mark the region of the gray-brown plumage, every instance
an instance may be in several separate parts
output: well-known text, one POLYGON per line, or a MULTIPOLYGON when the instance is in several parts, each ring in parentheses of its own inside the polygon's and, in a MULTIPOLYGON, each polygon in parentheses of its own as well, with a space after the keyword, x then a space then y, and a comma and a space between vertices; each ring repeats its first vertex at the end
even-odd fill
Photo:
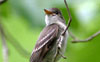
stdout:
POLYGON ((48 10, 44 9, 46 10, 44 10, 46 14, 45 20, 46 22, 46 26, 41 33, 39 39, 38 39, 34 49, 31 56, 30 61, 31 62, 57 62, 60 57, 61 59, 61 55, 59 54, 57 48, 58 50, 58 46, 61 42, 61 52, 64 53, 66 46, 67 31, 63 36, 62 35, 62 33, 66 27, 65 22, 65 20, 63 18, 61 13, 59 9, 55 8, 52 8, 48 10), (63 38, 60 37, 62 36, 63 38))
POLYGON ((57 37, 57 33, 58 33, 58 26, 54 24, 50 25, 44 28, 43 31, 41 32, 40 36, 36 44, 36 46, 35 46, 35 50, 38 48, 41 47, 39 50, 36 51, 33 51, 33 54, 32 53, 31 60, 32 62, 39 62, 42 61, 43 57, 45 57, 46 53, 50 50, 51 47, 52 47, 52 45, 56 39, 57 37), (42 44, 46 43, 45 45, 42 44), (49 32, 50 34, 48 34, 49 32), (45 37, 45 39, 43 39, 45 37), (43 45, 43 47, 41 47, 43 45), (48 35, 48 36, 47 35, 48 35), (47 37, 46 37, 47 36, 47 37), (42 39, 43 39, 43 40, 42 39), (41 40, 42 40, 42 41, 41 40), (47 40, 48 40, 48 41, 47 40), (41 41, 41 42, 40 41, 41 41), (38 59, 38 60, 37 59, 38 59))

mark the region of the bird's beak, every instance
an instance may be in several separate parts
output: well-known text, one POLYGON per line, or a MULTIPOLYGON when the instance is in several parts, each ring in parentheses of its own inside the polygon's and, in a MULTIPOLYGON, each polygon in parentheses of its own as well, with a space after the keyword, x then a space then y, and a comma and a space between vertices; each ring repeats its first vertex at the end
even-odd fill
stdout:
POLYGON ((54 13, 46 9, 44 9, 44 12, 49 15, 52 14, 54 13))

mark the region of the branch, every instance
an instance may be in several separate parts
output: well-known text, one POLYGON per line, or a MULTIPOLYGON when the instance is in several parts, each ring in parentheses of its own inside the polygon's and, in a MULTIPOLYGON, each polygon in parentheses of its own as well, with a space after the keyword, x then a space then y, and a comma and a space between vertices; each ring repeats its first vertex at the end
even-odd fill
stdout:
POLYGON ((68 13, 69 18, 67 26, 63 34, 65 34, 69 27, 71 23, 72 19, 71 14, 69 10, 68 5, 66 0, 64 0, 65 5, 68 13))
POLYGON ((9 36, 6 35, 5 38, 11 43, 9 44, 13 44, 11 45, 16 49, 19 54, 26 58, 30 57, 30 52, 29 52, 23 48, 19 42, 10 34, 8 34, 9 36))
POLYGON ((8 0, 0 0, 0 5, 6 2, 8 0))
POLYGON ((82 40, 77 39, 70 31, 69 33, 74 40, 71 41, 74 43, 83 42, 87 42, 93 39, 97 36, 100 35, 100 31, 97 32, 91 36, 86 39, 82 40))
POLYGON ((2 42, 2 47, 3 59, 4 62, 8 62, 8 48, 6 42, 5 35, 4 37, 4 32, 2 28, 1 23, 0 24, 0 31, 2 42))
MULTIPOLYGON (((30 53, 23 48, 13 36, 11 35, 10 35, 9 31, 7 34, 9 35, 7 36, 4 31, 6 31, 7 33, 7 30, 2 29, 5 27, 1 26, 0 27, 2 28, 0 29, 2 33, 1 33, 3 41, 6 41, 4 39, 8 40, 13 46, 14 48, 15 46, 15 48, 20 54, 26 58, 28 58, 30 55, 30 53)), ((0 5, 7 1, 8 0, 0 0, 0 5)), ((4 44, 5 43, 7 42, 3 42, 4 46, 5 46, 5 49, 9 49, 7 48, 6 47, 5 45, 7 44, 4 44)), ((1 23, 0 25, 2 24, 0 20, 0 24, 1 23)))
MULTIPOLYGON (((1 23, 1 19, 0 21, 0 31, 2 44, 2 47, 3 59, 4 62, 8 62, 8 48, 6 43, 6 39, 5 38, 3 29, 1 23)), ((0 5, 4 3, 5 2, 7 1, 5 0, 0 0, 0 5)))
MULTIPOLYGON (((5 37, 10 43, 18 52, 19 54, 26 58, 28 58, 30 56, 30 52, 29 52, 23 48, 19 42, 14 38, 15 37, 11 35, 10 32, 9 33, 7 29, 3 31, 6 31, 5 36, 4 34, 5 37), (7 33, 7 34, 6 35, 6 33, 7 33)), ((4 25, 3 28, 5 28, 4 25)))

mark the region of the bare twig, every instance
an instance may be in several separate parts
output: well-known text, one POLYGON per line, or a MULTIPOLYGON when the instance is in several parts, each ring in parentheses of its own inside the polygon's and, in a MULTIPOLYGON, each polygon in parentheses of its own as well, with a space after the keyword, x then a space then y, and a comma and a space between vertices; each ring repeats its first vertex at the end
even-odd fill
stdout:
POLYGON ((30 56, 30 52, 29 52, 22 47, 18 41, 18 40, 15 39, 14 36, 11 35, 11 34, 3 24, 3 28, 6 28, 2 30, 6 31, 5 36, 5 37, 10 43, 18 52, 19 54, 26 58, 28 58, 30 56))
POLYGON ((4 37, 4 32, 2 28, 1 23, 0 24, 0 31, 2 42, 2 47, 3 59, 4 62, 8 62, 8 48, 6 42, 5 35, 4 37))
POLYGON ((72 19, 71 14, 69 10, 68 5, 66 0, 64 0, 65 5, 68 13, 69 18, 67 26, 63 34, 65 34, 69 27, 71 23, 72 19))
POLYGON ((4 29, 3 28, 5 28, 2 24, 2 29, 3 31, 2 30, 3 34, 3 37, 4 35, 5 39, 9 41, 10 43, 18 52, 19 53, 24 57, 27 58, 30 56, 30 53, 23 48, 20 44, 10 33, 11 32, 8 32, 7 28, 6 30, 4 29), (6 31, 6 34, 5 32, 6 31))
MULTIPOLYGON (((7 32, 9 30, 4 30, 3 28, 5 27, 1 26, 0 27, 1 27, 0 31, 1 29, 2 40, 5 41, 6 38, 13 46, 14 48, 15 46, 15 48, 20 54, 26 58, 28 58, 30 55, 30 53, 25 50, 18 42, 19 41, 15 40, 15 39, 12 35, 11 36, 9 32, 7 32), (7 35, 6 35, 4 31, 6 31, 7 33, 7 35), (8 37, 8 35, 9 35, 9 36, 8 37)), ((7 1, 8 0, 0 0, 0 5, 7 1)), ((6 49, 8 49, 6 46, 6 42, 4 42, 3 42, 5 50, 6 49)), ((5 54, 6 54, 6 53, 5 52, 5 54)), ((7 56, 6 55, 6 57, 7 57, 7 56)))
POLYGON ((0 5, 7 1, 8 0, 0 0, 0 5))
POLYGON ((6 34, 5 38, 11 43, 9 44, 13 44, 11 45, 16 49, 19 54, 26 58, 30 57, 30 52, 29 52, 22 47, 21 45, 11 34, 7 33, 8 34, 10 35, 8 37, 6 34))
MULTIPOLYGON (((1 19, 0 21, 0 31, 2 44, 2 47, 3 59, 4 62, 8 62, 8 48, 6 43, 6 39, 5 38, 3 29, 1 23, 1 19)), ((5 0, 0 0, 0 5, 4 3, 5 2, 7 1, 5 0)))
POLYGON ((97 32, 91 36, 86 39, 82 40, 77 39, 70 31, 69 33, 74 40, 71 41, 74 43, 83 42, 87 42, 93 39, 100 34, 100 31, 97 32))
MULTIPOLYGON (((2 28, 3 38, 4 38, 7 40, 13 45, 13 47, 15 47, 16 50, 18 51, 23 57, 28 58, 30 56, 30 53, 27 51, 20 45, 20 43, 10 34, 10 32, 7 32, 8 30, 4 30, 4 26, 1 27, 2 28), (4 31, 6 31, 6 33, 4 31), (6 34, 7 33, 7 34, 6 34)), ((0 5, 7 1, 7 0, 0 0, 0 5)), ((2 23, 1 24, 2 24, 2 23)))

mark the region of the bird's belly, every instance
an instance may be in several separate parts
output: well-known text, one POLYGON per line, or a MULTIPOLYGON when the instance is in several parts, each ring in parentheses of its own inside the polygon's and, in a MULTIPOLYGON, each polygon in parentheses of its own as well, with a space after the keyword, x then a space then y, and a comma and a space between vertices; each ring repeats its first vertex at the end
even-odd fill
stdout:
MULTIPOLYGON (((58 45, 57 42, 53 47, 47 54, 45 58, 47 59, 43 60, 43 62, 53 62, 54 58, 56 54, 56 50, 58 45)), ((66 48, 67 42, 68 32, 66 32, 66 34, 64 38, 63 39, 61 47, 61 52, 64 54, 66 48)), ((57 62, 61 57, 62 56, 58 54, 55 60, 55 62, 57 62)))

